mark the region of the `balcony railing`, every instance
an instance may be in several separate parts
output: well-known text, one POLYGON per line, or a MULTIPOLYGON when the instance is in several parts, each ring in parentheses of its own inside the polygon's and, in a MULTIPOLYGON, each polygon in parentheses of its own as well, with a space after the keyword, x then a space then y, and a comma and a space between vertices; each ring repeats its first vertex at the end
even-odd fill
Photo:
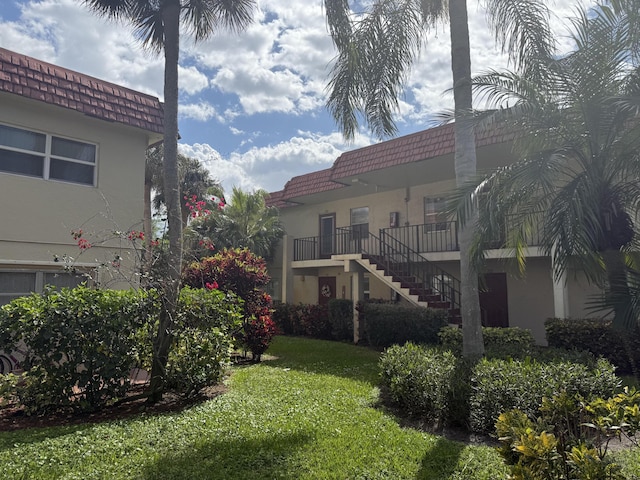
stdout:
MULTIPOLYGON (((390 242, 397 242, 418 253, 449 252, 459 251, 458 234, 458 221, 425 224, 381 229, 380 235, 390 242)), ((339 227, 331 238, 331 241, 324 239, 325 251, 327 245, 332 245, 333 252, 320 251, 320 237, 310 237, 294 239, 294 261, 315 260, 323 258, 329 258, 331 254, 353 254, 377 249, 375 245, 370 245, 370 236, 362 233, 350 227, 339 227)), ((537 246, 541 244, 542 232, 540 228, 536 228, 525 234, 526 243, 530 246, 537 246)), ((500 248, 504 243, 504 232, 495 241, 490 243, 486 248, 500 248)), ((515 221, 515 217, 511 217, 510 223, 515 221)), ((379 252, 370 252, 374 255, 379 252)))

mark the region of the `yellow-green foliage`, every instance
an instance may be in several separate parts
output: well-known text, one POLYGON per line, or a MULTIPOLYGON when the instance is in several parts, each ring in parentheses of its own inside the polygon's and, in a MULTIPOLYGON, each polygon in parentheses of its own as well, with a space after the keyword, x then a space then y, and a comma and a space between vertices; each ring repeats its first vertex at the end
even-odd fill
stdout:
POLYGON ((633 437, 640 427, 640 392, 626 390, 608 399, 597 398, 589 402, 577 395, 570 395, 565 392, 550 399, 545 398, 538 418, 534 421, 518 410, 511 410, 500 415, 496 424, 496 432, 501 443, 499 451, 508 464, 512 466, 511 479, 547 480, 620 480, 625 479, 620 466, 613 462, 608 454, 609 441, 624 436, 633 437))

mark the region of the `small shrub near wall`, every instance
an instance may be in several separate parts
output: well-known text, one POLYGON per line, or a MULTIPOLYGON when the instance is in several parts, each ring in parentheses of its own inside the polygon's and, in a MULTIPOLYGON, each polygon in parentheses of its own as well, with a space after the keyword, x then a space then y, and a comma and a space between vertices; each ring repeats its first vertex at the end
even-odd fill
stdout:
POLYGON ((346 299, 331 299, 328 304, 329 321, 331 325, 331 333, 332 339, 340 341, 353 341, 353 301, 346 299))
POLYGON ((631 361, 635 362, 636 367, 640 368, 640 328, 627 332, 621 332, 614 330, 610 320, 595 319, 551 318, 545 322, 546 336, 549 346, 567 349, 575 349, 589 351, 594 355, 606 358, 616 366, 618 373, 625 373, 629 374, 633 372, 631 361), (623 343, 625 340, 629 342, 629 350, 625 348, 623 343), (628 358, 631 350, 633 359, 628 358))
POLYGON ((438 333, 448 322, 448 315, 446 310, 432 309, 420 307, 409 307, 391 304, 381 304, 362 302, 359 307, 364 314, 365 324, 365 334, 369 345, 377 347, 386 347, 396 344, 403 344, 408 341, 417 343, 438 344, 438 333))
POLYGON ((43 294, 36 294, 16 299, 0 308, 0 350, 13 351, 22 341, 25 358, 21 365, 24 370, 23 382, 17 384, 16 396, 29 413, 44 413, 55 410, 68 409, 91 411, 125 395, 129 387, 129 374, 136 361, 136 333, 146 321, 150 306, 145 295, 129 291, 95 290, 84 287, 56 291, 46 289, 43 294))

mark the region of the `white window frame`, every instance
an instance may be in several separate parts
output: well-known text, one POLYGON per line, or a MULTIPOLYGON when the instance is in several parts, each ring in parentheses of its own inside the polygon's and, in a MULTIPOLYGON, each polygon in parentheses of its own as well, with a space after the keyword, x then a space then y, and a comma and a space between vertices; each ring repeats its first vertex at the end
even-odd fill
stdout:
POLYGON ((98 144, 60 135, 55 135, 45 132, 8 124, 0 123, 0 127, 6 127, 45 136, 45 151, 43 152, 19 148, 0 144, 0 151, 9 151, 41 157, 43 161, 43 171, 42 176, 25 174, 25 173, 0 170, 0 174, 6 174, 24 176, 35 178, 41 178, 52 181, 92 187, 96 187, 98 156, 98 144), (93 171, 92 179, 91 183, 71 180, 67 179, 51 178, 50 174, 52 161, 59 161, 91 167, 93 171), (52 152, 53 139, 66 140, 93 147, 94 149, 93 161, 89 161, 60 155, 54 155, 52 152))

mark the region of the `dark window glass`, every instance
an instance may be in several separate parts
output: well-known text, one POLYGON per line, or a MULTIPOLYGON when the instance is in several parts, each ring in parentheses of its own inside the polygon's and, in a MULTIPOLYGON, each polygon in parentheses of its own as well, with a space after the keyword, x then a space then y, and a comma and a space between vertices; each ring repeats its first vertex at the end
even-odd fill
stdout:
POLYGON ((79 275, 66 272, 58 273, 54 273, 44 272, 44 285, 50 285, 57 288, 73 288, 88 280, 88 278, 83 275, 79 275))
POLYGON ((43 177, 43 165, 44 157, 18 152, 5 150, 0 149, 0 171, 38 177, 43 177))
POLYGON ((0 125, 0 145, 15 148, 45 153, 46 135, 8 126, 0 125))
POLYGON ((52 179, 84 184, 89 185, 93 185, 94 181, 94 168, 92 165, 88 165, 65 161, 51 158, 49 178, 52 179))
POLYGON ((54 137, 52 139, 52 155, 75 159, 93 163, 95 163, 96 151, 96 146, 71 140, 54 137))

